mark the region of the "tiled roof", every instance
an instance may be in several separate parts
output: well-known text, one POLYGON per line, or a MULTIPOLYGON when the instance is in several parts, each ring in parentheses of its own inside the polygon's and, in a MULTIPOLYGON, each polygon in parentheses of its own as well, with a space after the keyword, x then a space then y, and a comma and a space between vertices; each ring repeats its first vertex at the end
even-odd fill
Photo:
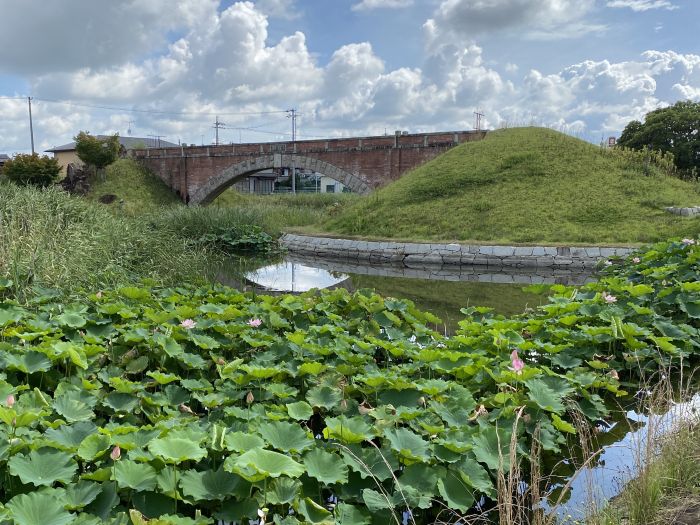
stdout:
MULTIPOLYGON (((119 142, 127 149, 133 149, 137 146, 145 145, 148 148, 177 147, 178 145, 171 142, 160 139, 151 138, 129 137, 123 137, 119 136, 119 142)), ((70 143, 47 150, 47 152, 52 152, 71 151, 75 150, 75 142, 70 142, 70 143)), ((104 135, 97 135, 97 138, 103 139, 109 137, 104 135)))

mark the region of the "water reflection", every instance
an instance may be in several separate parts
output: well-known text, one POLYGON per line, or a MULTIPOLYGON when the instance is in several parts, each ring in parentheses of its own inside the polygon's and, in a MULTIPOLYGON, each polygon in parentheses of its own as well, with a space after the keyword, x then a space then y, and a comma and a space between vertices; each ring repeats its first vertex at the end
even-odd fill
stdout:
POLYGON ((315 288, 322 289, 336 286, 350 277, 342 273, 332 272, 325 269, 318 268, 291 261, 285 261, 281 263, 266 266, 245 274, 246 279, 253 284, 270 291, 298 293, 308 291, 315 288))

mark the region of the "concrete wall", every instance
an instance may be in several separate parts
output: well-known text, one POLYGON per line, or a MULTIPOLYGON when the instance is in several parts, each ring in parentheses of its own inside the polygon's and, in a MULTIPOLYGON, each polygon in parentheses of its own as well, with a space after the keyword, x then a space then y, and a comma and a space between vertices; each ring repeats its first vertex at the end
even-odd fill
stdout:
POLYGON ((593 268, 600 260, 612 257, 624 257, 632 253, 633 249, 627 248, 532 246, 501 246, 391 242, 376 242, 285 234, 280 242, 292 254, 322 258, 339 259, 374 264, 395 264, 413 268, 467 265, 483 266, 493 268, 523 268, 584 269, 593 268))

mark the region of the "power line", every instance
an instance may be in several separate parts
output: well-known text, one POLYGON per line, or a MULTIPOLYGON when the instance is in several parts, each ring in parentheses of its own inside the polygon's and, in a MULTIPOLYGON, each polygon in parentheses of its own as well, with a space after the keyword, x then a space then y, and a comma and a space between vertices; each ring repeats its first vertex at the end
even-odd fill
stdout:
POLYGON ((118 111, 129 113, 159 114, 164 115, 178 115, 183 116, 187 115, 196 116, 214 116, 218 115, 235 116, 278 114, 286 113, 286 110, 282 110, 235 112, 200 112, 172 111, 152 110, 148 109, 128 108, 113 106, 80 103, 50 99, 38 98, 34 97, 33 100, 44 102, 53 103, 71 106, 118 111))

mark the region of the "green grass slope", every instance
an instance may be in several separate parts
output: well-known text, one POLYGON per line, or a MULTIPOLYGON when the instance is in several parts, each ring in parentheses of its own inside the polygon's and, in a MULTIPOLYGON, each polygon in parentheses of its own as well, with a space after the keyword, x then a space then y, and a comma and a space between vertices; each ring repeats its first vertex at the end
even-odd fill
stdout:
POLYGON ((88 195, 89 200, 98 201, 102 196, 111 194, 117 196, 117 200, 104 207, 110 207, 118 210, 128 215, 141 215, 145 212, 164 206, 175 206, 183 204, 176 194, 159 179, 132 159, 120 159, 106 168, 104 180, 94 179, 88 195))
POLYGON ((662 207, 700 205, 700 185, 670 177, 652 165, 649 176, 644 174, 644 161, 640 154, 605 150, 586 142, 555 131, 541 128, 518 128, 491 132, 484 141, 459 146, 407 174, 399 180, 346 208, 321 226, 325 231, 345 235, 382 238, 532 243, 545 241, 555 243, 643 243, 675 236, 697 234, 700 224, 700 219, 687 219, 665 213, 662 207))

